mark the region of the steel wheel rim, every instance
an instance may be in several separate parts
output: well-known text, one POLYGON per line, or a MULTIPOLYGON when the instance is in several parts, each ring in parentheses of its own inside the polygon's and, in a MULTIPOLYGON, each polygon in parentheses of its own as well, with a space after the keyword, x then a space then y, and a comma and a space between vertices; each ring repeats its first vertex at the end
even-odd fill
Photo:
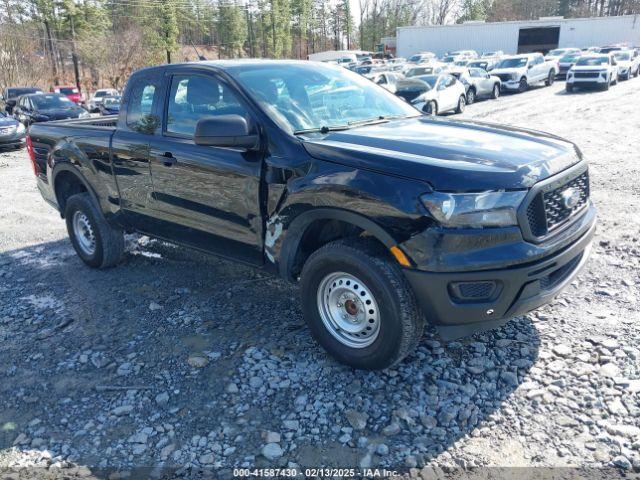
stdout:
POLYGON ((496 98, 499 97, 500 93, 500 88, 497 86, 495 86, 494 89, 494 95, 496 98))
POLYGON ((474 94, 473 90, 470 90, 467 95, 469 100, 466 102, 470 104, 474 102, 475 98, 475 92, 474 94))
POLYGON ((95 235, 89 218, 81 211, 74 212, 72 221, 74 236, 81 251, 87 255, 92 256, 95 252, 96 248, 95 235))
POLYGON ((378 337, 380 329, 380 312, 376 301, 370 289, 358 278, 350 274, 342 272, 334 272, 324 277, 318 286, 317 299, 318 311, 325 327, 332 336, 342 344, 352 348, 364 348, 373 344, 378 337))
POLYGON ((465 108, 466 104, 466 100, 462 97, 460 97, 459 102, 459 108, 460 112, 463 112, 465 108))

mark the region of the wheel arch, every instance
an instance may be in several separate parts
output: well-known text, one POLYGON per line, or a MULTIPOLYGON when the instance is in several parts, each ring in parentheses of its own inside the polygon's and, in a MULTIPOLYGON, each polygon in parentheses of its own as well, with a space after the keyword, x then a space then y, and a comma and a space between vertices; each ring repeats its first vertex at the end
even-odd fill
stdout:
POLYGON ((316 208, 305 212, 297 216, 291 223, 287 229, 279 257, 279 272, 282 277, 291 281, 295 280, 306 260, 312 253, 325 244, 336 239, 352 236, 368 235, 374 239, 388 251, 397 244, 391 235, 381 226, 365 216, 354 212, 333 208, 316 208))
POLYGON ((59 207, 60 214, 63 219, 67 200, 72 195, 78 193, 85 192, 89 193, 98 206, 99 204, 98 197, 89 183, 79 170, 70 163, 65 162, 56 164, 52 173, 52 186, 57 203, 59 207))

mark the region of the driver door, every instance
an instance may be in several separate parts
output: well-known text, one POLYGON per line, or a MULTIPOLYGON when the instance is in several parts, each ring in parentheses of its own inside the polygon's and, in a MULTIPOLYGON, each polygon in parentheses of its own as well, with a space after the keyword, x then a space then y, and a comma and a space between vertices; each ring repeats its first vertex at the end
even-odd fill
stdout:
POLYGON ((249 111, 231 86, 213 73, 194 69, 184 69, 170 71, 165 78, 168 92, 164 109, 162 132, 151 142, 150 165, 153 189, 151 207, 155 212, 155 216, 166 225, 162 236, 225 256, 240 259, 252 264, 262 263, 262 220, 260 200, 261 153, 243 149, 196 145, 193 139, 197 122, 204 117, 235 114, 245 117, 250 126, 257 128, 249 111))
POLYGON ((456 89, 454 87, 456 80, 454 76, 446 75, 439 79, 438 83, 439 97, 439 102, 440 104, 439 111, 445 111, 453 109, 457 106, 458 96, 456 89))

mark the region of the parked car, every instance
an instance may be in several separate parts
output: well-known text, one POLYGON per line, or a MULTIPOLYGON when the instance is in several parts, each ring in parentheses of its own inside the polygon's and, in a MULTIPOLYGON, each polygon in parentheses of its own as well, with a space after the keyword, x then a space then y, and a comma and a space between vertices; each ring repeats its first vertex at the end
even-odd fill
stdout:
POLYGON ((98 104, 99 113, 104 116, 118 114, 120 109, 121 96, 115 96, 113 97, 105 97, 102 102, 98 104))
POLYGON ((617 51, 626 49, 629 48, 625 45, 608 45, 610 46, 606 46, 600 47, 598 53, 607 54, 617 51))
POLYGON ((545 56, 545 60, 558 60, 562 57, 568 54, 573 53, 580 53, 582 49, 578 48, 560 48, 554 49, 549 51, 545 56))
POLYGON ((449 56, 457 57, 459 59, 466 59, 470 60, 479 58, 478 57, 478 55, 476 51, 472 50, 461 50, 457 51, 449 52, 448 55, 449 56))
POLYGON ((567 73, 566 88, 566 92, 571 92, 577 87, 581 88, 586 87, 597 87, 607 91, 611 85, 615 85, 618 81, 618 69, 615 57, 611 54, 593 54, 595 55, 582 56, 567 73))
POLYGON ((420 64, 427 63, 436 59, 436 55, 431 52, 422 52, 413 55, 408 58, 407 63, 412 64, 420 64))
POLYGON ((452 75, 448 74, 442 74, 438 75, 425 75, 408 79, 409 81, 413 80, 413 87, 403 83, 403 91, 400 90, 400 81, 397 90, 397 94, 409 101, 407 91, 412 88, 414 92, 419 91, 419 94, 413 98, 410 102, 414 107, 429 115, 436 115, 448 112, 462 113, 465 109, 466 105, 466 90, 464 85, 452 75), (423 87, 420 90, 418 82, 422 83, 423 87))
POLYGON ((501 50, 497 50, 499 51, 493 51, 483 52, 480 58, 485 59, 491 58, 495 58, 499 59, 500 57, 504 56, 504 52, 501 50))
POLYGON ((53 88, 52 92, 65 95, 72 101, 77 104, 81 104, 84 99, 82 94, 77 87, 73 86, 59 86, 53 88))
POLYGON ((544 57, 539 53, 531 53, 512 56, 503 58, 497 66, 492 70, 492 74, 500 78, 502 89, 520 92, 524 92, 533 84, 543 82, 547 85, 553 85, 557 71, 557 64, 553 62, 545 62, 544 57))
POLYGON ((479 68, 488 72, 489 72, 499 63, 499 59, 489 58, 484 58, 482 59, 470 61, 467 65, 468 68, 479 68))
POLYGON ((2 95, 1 102, 2 100, 2 110, 11 115, 16 104, 18 98, 22 95, 34 93, 42 93, 42 89, 35 87, 9 87, 5 89, 2 95))
POLYGON ((588 168, 577 146, 552 135, 510 127, 429 118, 371 82, 343 68, 311 62, 245 60, 161 65, 132 74, 124 93, 124 122, 95 119, 34 124, 29 133, 28 149, 40 193, 65 219, 72 245, 82 261, 95 269, 115 266, 124 254, 124 231, 139 232, 262 268, 300 285, 300 308, 315 339, 340 361, 357 368, 378 369, 397 364, 418 345, 426 321, 446 340, 501 326, 510 318, 548 303, 570 284, 587 260, 595 228, 595 210, 589 198, 588 168), (144 92, 154 95, 151 108, 143 107, 144 92), (324 92, 310 102, 308 92, 324 92))
POLYGON ((444 65, 434 64, 428 64, 424 65, 415 66, 410 68, 404 72, 404 76, 408 78, 416 76, 438 74, 445 71, 446 67, 444 65))
POLYGON ((22 148, 25 144, 25 140, 26 130, 23 124, 19 122, 14 118, 8 115, 6 112, 0 111, 0 149, 15 148, 22 148))
POLYGON ((379 85, 388 91, 392 93, 396 93, 397 84, 400 79, 405 78, 400 74, 396 73, 387 71, 388 72, 383 72, 372 75, 370 78, 373 82, 379 85))
POLYGON ((95 113, 99 112, 98 104, 102 102, 105 97, 111 97, 118 96, 119 92, 115 89, 97 89, 89 101, 88 107, 90 112, 95 113))
POLYGON ((614 57, 618 67, 618 79, 627 80, 638 75, 640 67, 640 56, 636 50, 619 50, 612 53, 613 57, 614 57))
POLYGON ((566 78, 567 72, 584 53, 585 52, 580 51, 578 52, 572 52, 565 55, 559 59, 558 64, 558 71, 556 77, 559 78, 566 78))
POLYGON ((81 118, 85 118, 90 116, 88 112, 83 108, 74 103, 65 95, 54 93, 41 93, 35 94, 22 95, 19 99, 14 110, 14 117, 26 126, 29 126, 34 123, 55 120, 81 118))
POLYGON ((500 95, 500 91, 501 81, 497 76, 493 76, 484 70, 476 68, 465 68, 449 72, 458 79, 465 87, 467 105, 471 105, 479 98, 490 98, 497 99, 500 95))

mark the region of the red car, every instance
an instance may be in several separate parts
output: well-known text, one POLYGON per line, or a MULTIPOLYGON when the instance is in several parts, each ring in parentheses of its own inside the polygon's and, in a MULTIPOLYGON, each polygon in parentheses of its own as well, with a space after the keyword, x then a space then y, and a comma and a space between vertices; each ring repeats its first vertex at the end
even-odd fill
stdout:
POLYGON ((54 87, 53 92, 63 94, 76 104, 80 104, 83 100, 83 96, 76 86, 61 86, 59 87, 54 87))

